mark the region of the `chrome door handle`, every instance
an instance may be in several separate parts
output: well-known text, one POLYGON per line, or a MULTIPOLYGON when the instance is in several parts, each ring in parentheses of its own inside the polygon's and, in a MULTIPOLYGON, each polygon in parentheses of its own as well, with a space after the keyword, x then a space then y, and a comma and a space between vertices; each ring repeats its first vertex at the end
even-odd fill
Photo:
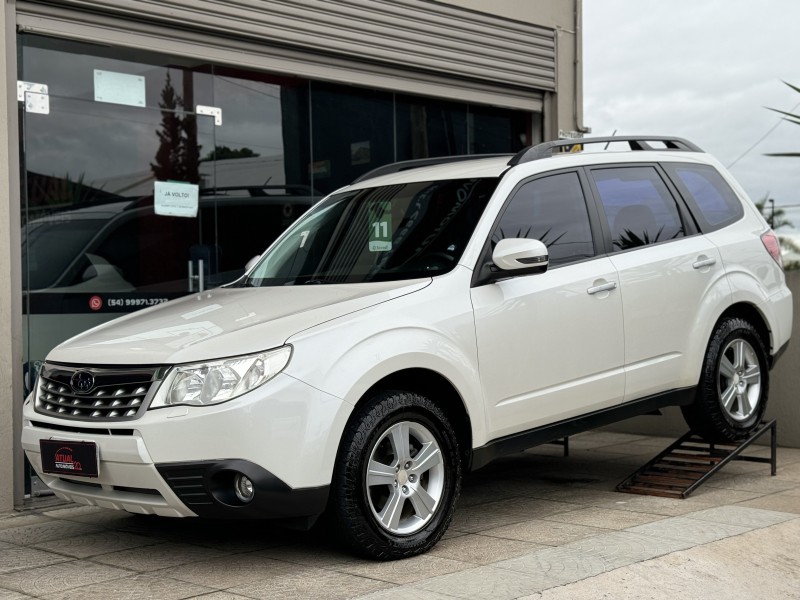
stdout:
POLYGON ((697 261, 692 264, 694 269, 700 269, 706 267, 713 266, 716 262, 716 258, 706 258, 697 261))
POLYGON ((617 282, 609 282, 607 283, 591 287, 586 290, 589 295, 593 295, 601 292, 614 290, 617 286, 617 282))

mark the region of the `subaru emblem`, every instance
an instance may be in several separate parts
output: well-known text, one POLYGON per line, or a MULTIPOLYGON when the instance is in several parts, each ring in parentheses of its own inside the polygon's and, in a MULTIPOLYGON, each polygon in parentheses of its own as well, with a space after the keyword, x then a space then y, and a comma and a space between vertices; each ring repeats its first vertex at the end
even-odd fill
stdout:
POLYGON ((70 382, 73 391, 79 394, 85 394, 91 391, 94 387, 95 383, 95 379, 93 375, 86 371, 77 371, 72 376, 70 382))

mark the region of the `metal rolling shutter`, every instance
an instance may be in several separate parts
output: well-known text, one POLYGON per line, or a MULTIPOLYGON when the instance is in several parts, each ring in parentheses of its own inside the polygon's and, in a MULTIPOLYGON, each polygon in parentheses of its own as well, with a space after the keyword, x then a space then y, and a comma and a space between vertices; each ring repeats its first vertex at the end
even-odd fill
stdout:
POLYGON ((422 0, 305 0, 301 3, 282 0, 21 0, 17 2, 17 24, 21 31, 148 49, 211 61, 371 87, 540 111, 544 91, 555 91, 556 77, 554 30, 528 23, 509 20, 422 0))

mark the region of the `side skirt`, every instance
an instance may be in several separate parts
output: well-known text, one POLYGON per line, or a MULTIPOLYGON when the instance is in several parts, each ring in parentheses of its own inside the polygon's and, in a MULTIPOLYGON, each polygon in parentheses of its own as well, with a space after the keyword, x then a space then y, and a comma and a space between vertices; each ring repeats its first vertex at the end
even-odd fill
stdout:
POLYGON ((694 386, 658 394, 561 421, 493 440, 482 446, 472 450, 471 470, 477 470, 495 459, 505 455, 514 453, 564 437, 607 425, 633 417, 655 412, 664 407, 687 405, 694 401, 696 390, 694 386))

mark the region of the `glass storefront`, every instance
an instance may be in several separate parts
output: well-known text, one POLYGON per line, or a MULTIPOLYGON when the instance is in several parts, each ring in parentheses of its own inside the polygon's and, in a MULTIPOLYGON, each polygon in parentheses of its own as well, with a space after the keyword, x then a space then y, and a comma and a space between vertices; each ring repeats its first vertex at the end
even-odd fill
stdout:
POLYGON ((394 161, 454 154, 513 152, 541 140, 541 115, 239 69, 138 50, 101 46, 27 34, 19 35, 20 80, 48 85, 49 113, 23 112, 20 120, 22 148, 22 257, 26 390, 31 389, 39 365, 53 345, 104 321, 149 306, 231 281, 293 221, 319 199, 371 169, 394 161), (172 194, 185 198, 172 207, 159 194, 172 194))

